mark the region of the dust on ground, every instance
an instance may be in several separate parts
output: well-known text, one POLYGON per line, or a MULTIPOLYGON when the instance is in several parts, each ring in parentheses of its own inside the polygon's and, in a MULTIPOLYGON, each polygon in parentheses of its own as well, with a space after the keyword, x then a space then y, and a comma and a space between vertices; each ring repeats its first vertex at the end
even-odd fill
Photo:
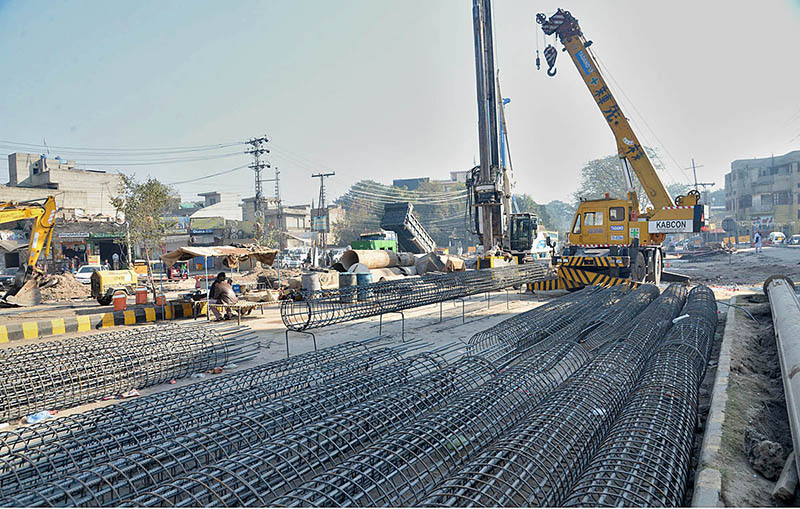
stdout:
POLYGON ((753 315, 757 323, 747 316, 737 317, 737 328, 732 345, 728 398, 722 432, 722 443, 715 466, 722 474, 722 500, 726 506, 741 507, 746 506, 755 507, 776 506, 776 502, 770 496, 775 481, 766 478, 751 467, 746 450, 745 435, 760 434, 768 440, 780 444, 782 450, 779 454, 781 465, 792 449, 792 443, 779 362, 770 309, 763 293, 739 298, 737 303, 753 315))
POLYGON ((750 250, 737 252, 730 255, 724 254, 691 260, 668 259, 669 266, 666 270, 690 276, 692 284, 720 285, 728 287, 753 287, 760 288, 761 284, 771 275, 780 274, 788 276, 794 281, 800 280, 800 251, 784 251, 785 248, 774 248, 782 251, 771 251, 757 254, 750 250))

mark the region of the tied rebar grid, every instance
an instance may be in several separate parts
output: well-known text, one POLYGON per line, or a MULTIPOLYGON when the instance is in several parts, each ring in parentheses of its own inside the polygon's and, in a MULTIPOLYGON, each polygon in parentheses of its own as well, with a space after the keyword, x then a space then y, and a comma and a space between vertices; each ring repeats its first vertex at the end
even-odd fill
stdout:
POLYGON ((618 331, 617 339, 549 396, 525 419, 451 476, 436 486, 419 504, 426 506, 481 506, 485 507, 558 506, 596 449, 621 408, 643 368, 646 358, 662 338, 682 307, 686 296, 686 287, 673 285, 647 307, 636 319, 632 329, 618 331))
POLYGON ((351 342, 254 367, 243 371, 83 413, 51 420, 16 430, 0 433, 0 493, 8 495, 111 459, 128 451, 142 447, 246 411, 258 403, 346 376, 365 372, 399 359, 403 353, 424 346, 412 343, 393 348, 374 347, 373 340, 351 342))
POLYGON ((571 344, 560 344, 549 350, 530 355, 477 389, 465 394, 446 406, 428 414, 359 452, 340 464, 302 484, 284 495, 266 502, 271 506, 409 506, 417 502, 432 485, 463 463, 471 455, 485 447, 521 418, 549 393, 587 361, 588 356, 571 344))
POLYGON ((270 499, 281 495, 306 480, 309 476, 320 473, 396 430, 411 423, 426 412, 442 407, 467 391, 478 387, 497 373, 493 365, 480 357, 468 357, 388 393, 327 417, 317 422, 240 452, 213 465, 160 485, 128 502, 132 506, 265 506, 270 499))
POLYGON ((252 447, 270 438, 359 403, 442 367, 445 362, 437 352, 427 352, 409 357, 363 374, 335 380, 330 383, 276 398, 256 406, 249 411, 215 422, 193 431, 172 436, 77 473, 71 474, 0 500, 0 506, 101 506, 116 505, 124 499, 136 496, 140 490, 217 461, 247 447, 252 447))
POLYGON ((573 315, 578 309, 593 305, 604 291, 600 287, 589 286, 579 291, 562 296, 547 303, 522 313, 517 314, 485 330, 476 333, 467 341, 472 346, 471 353, 479 354, 485 350, 499 344, 510 344, 517 348, 524 339, 529 343, 535 343, 571 321, 573 315))
POLYGON ((398 280, 386 281, 351 287, 301 293, 301 300, 283 300, 281 306, 281 316, 284 324, 288 330, 301 331, 427 305, 477 294, 499 290, 540 280, 549 274, 549 269, 542 264, 533 263, 497 268, 438 274, 430 274, 398 280))
POLYGON ((717 324, 717 308, 713 292, 705 286, 698 286, 691 291, 682 314, 689 316, 679 321, 669 332, 664 343, 650 360, 633 393, 605 440, 565 501, 565 506, 644 507, 677 507, 682 505, 688 480, 697 415, 698 388, 703 378, 712 347, 717 324))
POLYGON ((51 410, 67 408, 108 396, 118 395, 135 388, 139 389, 225 365, 229 362, 243 362, 254 357, 258 350, 258 344, 242 330, 221 333, 205 326, 151 326, 144 331, 126 330, 9 348, 5 350, 0 358, 0 420, 9 420, 45 409, 51 410))

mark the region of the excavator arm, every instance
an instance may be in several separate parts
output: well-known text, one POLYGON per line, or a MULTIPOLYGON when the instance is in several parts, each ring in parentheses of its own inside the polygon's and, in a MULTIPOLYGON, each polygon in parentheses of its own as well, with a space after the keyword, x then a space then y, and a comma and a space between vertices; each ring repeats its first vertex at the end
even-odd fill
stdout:
POLYGON ((0 203, 0 224, 33 218, 34 222, 30 235, 29 250, 27 266, 21 280, 17 280, 12 287, 0 300, 4 304, 19 306, 27 306, 37 304, 41 301, 38 284, 41 273, 36 265, 43 250, 49 254, 55 223, 56 203, 54 197, 51 196, 43 200, 37 200, 25 202, 12 202, 0 203))
MULTIPOLYGON (((680 198, 676 204, 658 176, 654 167, 602 75, 597 62, 590 49, 591 43, 586 41, 581 31, 577 20, 570 12, 560 9, 548 19, 544 14, 538 14, 536 20, 546 35, 555 34, 560 39, 612 131, 616 140, 618 153, 628 180, 630 198, 638 206, 638 199, 635 194, 630 176, 631 169, 638 179, 656 210, 678 205, 688 206, 697 205, 697 196, 693 194, 680 198)), ((554 67, 557 53, 550 45, 545 51, 545 57, 550 68, 547 74, 555 75, 554 67)))

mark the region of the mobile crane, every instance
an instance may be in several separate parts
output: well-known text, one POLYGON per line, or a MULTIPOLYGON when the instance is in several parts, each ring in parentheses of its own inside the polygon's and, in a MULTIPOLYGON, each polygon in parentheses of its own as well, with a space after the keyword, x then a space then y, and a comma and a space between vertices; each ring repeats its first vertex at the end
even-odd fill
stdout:
MULTIPOLYGON (((658 284, 662 279, 685 280, 689 278, 663 271, 663 252, 661 246, 666 234, 699 232, 707 216, 705 207, 700 202, 700 194, 695 189, 673 200, 658 176, 655 169, 600 72, 598 63, 590 49, 592 42, 585 39, 576 18, 567 11, 559 9, 552 17, 538 13, 536 20, 546 35, 555 34, 574 63, 615 137, 620 161, 628 185, 627 196, 623 198, 612 198, 607 192, 604 199, 581 201, 574 217, 569 235, 569 243, 562 255, 553 257, 553 264, 559 269, 557 278, 534 283, 531 290, 578 289, 586 285, 610 286, 620 284, 636 284, 646 281, 658 284), (632 172, 636 175, 652 205, 642 212, 638 197, 634 189, 632 172)), ((551 44, 544 49, 549 75, 554 77, 557 51, 551 44)))
POLYGON ((27 219, 33 219, 34 221, 30 236, 28 260, 26 267, 15 277, 10 289, 0 299, 0 304, 15 306, 31 306, 41 302, 41 296, 38 285, 43 272, 36 265, 43 248, 47 254, 50 248, 55 224, 56 203, 53 195, 43 199, 20 202, 0 202, 0 224, 27 219))

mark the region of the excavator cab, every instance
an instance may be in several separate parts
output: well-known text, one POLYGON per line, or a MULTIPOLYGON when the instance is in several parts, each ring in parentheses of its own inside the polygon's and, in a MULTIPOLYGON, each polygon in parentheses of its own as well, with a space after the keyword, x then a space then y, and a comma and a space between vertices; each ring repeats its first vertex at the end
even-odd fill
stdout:
POLYGON ((512 253, 525 252, 529 252, 533 246, 533 240, 536 236, 538 225, 538 217, 529 213, 519 213, 517 214, 512 214, 510 224, 510 246, 512 253))

